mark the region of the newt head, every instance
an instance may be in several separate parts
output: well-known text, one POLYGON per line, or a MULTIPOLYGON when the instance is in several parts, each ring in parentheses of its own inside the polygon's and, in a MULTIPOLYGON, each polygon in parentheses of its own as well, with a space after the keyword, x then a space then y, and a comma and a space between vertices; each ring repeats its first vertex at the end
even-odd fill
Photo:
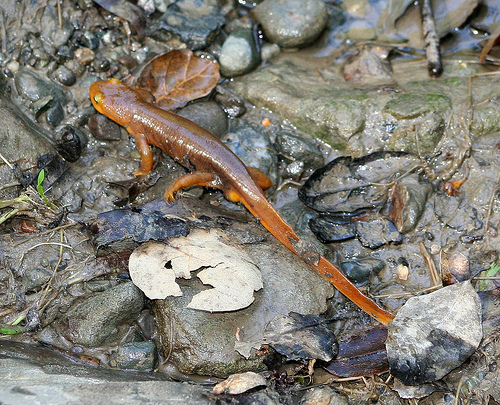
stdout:
POLYGON ((129 123, 132 119, 134 114, 134 105, 141 100, 137 93, 119 80, 113 78, 106 81, 95 81, 90 87, 90 98, 96 110, 121 125, 127 127, 129 123))

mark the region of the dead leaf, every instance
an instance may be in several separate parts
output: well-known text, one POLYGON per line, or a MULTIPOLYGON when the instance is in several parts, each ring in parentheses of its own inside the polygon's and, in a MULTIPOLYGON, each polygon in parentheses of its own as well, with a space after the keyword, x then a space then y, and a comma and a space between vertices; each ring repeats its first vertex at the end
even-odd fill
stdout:
POLYGON ((385 347, 385 343, 387 336, 387 327, 378 324, 377 326, 350 331, 340 338, 338 344, 339 349, 337 357, 332 361, 322 366, 328 371, 338 377, 355 377, 366 376, 383 373, 387 371, 389 367, 385 347))
POLYGON ((277 316, 267 324, 264 334, 264 341, 271 346, 279 353, 286 356, 287 360, 308 359, 319 359, 325 361, 330 361, 337 355, 338 349, 337 341, 334 333, 330 330, 326 324, 325 319, 314 315, 302 315, 295 312, 291 312, 287 315, 277 316))
POLYGON ((174 50, 154 58, 145 66, 136 82, 136 88, 143 90, 150 91, 155 97, 157 105, 167 110, 173 110, 184 106, 190 101, 207 95, 211 92, 218 82, 220 77, 218 61, 212 59, 196 56, 191 50, 186 49, 182 50, 174 50))
POLYGON ((168 244, 153 242, 148 242, 142 245, 133 252, 129 260, 129 269, 132 280, 136 286, 142 290, 149 299, 163 299, 169 296, 181 296, 182 292, 175 279, 179 277, 191 279, 191 272, 203 268, 198 274, 201 281, 215 288, 204 290, 194 296, 187 308, 213 312, 232 311, 247 307, 254 301, 253 292, 263 288, 260 271, 249 256, 239 244, 235 243, 229 235, 218 229, 207 230, 195 229, 186 237, 181 237, 170 240, 168 244))
POLYGON ((133 27, 135 29, 139 39, 143 39, 145 35, 146 15, 143 9, 135 5, 128 1, 124 0, 93 0, 97 4, 108 11, 129 22, 133 27))

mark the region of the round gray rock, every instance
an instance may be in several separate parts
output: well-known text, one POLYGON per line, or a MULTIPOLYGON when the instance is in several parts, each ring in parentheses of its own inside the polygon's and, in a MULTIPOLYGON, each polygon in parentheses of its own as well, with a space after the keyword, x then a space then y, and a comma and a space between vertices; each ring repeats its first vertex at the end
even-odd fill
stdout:
POLYGON ((284 47, 298 47, 309 44, 319 36, 326 26, 328 19, 328 12, 325 3, 321 0, 266 0, 252 10, 253 17, 261 24, 264 31, 269 40, 284 47))
POLYGON ((67 313, 65 322, 67 323, 69 338, 74 342, 89 347, 96 347, 109 342, 116 340, 120 337, 120 330, 122 325, 129 323, 138 316, 144 305, 144 295, 131 281, 118 285, 110 289, 92 296, 73 308, 67 313))
POLYGON ((257 48, 252 30, 245 28, 237 28, 228 36, 221 49, 219 60, 221 72, 223 76, 230 77, 241 75, 251 71, 260 63, 260 56, 257 48))

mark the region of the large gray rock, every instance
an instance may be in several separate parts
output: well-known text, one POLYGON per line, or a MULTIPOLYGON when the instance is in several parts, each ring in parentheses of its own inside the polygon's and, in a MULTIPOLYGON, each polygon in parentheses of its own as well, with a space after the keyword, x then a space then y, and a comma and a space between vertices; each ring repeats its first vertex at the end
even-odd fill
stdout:
POLYGON ((130 282, 126 282, 96 295, 73 307, 68 313, 62 322, 67 326, 68 330, 67 332, 69 339, 75 343, 90 347, 96 347, 113 341, 119 338, 121 326, 130 322, 138 316, 144 305, 144 296, 141 291, 130 282))
POLYGON ((365 91, 349 88, 343 80, 327 82, 310 70, 287 63, 266 66, 249 74, 234 79, 234 88, 236 93, 258 107, 264 107, 273 111, 282 118, 288 120, 299 129, 321 139, 337 149, 347 150, 352 136, 363 130, 367 112, 365 102, 369 97, 365 91))
POLYGON ((451 285, 424 296, 410 298, 397 314, 394 320, 389 324, 386 345, 391 374, 398 378, 406 385, 417 385, 438 380, 463 363, 478 347, 482 338, 481 309, 481 302, 471 283, 467 282, 451 285))
POLYGON ((57 405, 70 404, 126 404, 130 405, 150 403, 163 404, 210 404, 215 402, 208 397, 212 390, 198 385, 169 381, 168 375, 159 373, 150 373, 128 372, 90 367, 78 364, 49 349, 38 346, 11 342, 3 340, 0 343, 0 396, 4 405, 17 405, 50 404, 57 405))
MULTIPOLYGON (((239 241, 261 271, 264 287, 255 294, 255 301, 248 307, 238 311, 217 313, 204 312, 186 308, 193 296, 206 288, 194 276, 192 280, 176 279, 183 293, 182 297, 168 297, 164 300, 154 300, 152 304, 163 353, 170 354, 170 359, 181 372, 191 374, 214 375, 223 377, 245 371, 259 371, 267 369, 261 357, 256 356, 251 347, 259 348, 263 341, 264 328, 268 322, 279 316, 287 315, 292 311, 302 314, 321 314, 327 309, 326 301, 333 293, 333 287, 314 270, 275 239, 259 224, 231 220, 231 211, 226 210, 223 218, 219 218, 217 209, 188 199, 191 215, 196 215, 196 206, 202 207, 203 217, 210 217, 222 224, 217 218, 223 220, 224 228, 239 241)), ((164 208, 167 212, 182 208, 182 199, 164 208)), ((177 215, 187 217, 185 213, 177 211, 177 215)))
POLYGON ((153 305, 159 334, 163 351, 168 353, 173 346, 170 359, 182 372, 190 374, 214 375, 225 377, 231 374, 246 371, 261 371, 267 369, 261 358, 252 354, 247 360, 241 353, 251 354, 251 347, 260 347, 266 324, 277 316, 287 315, 291 310, 303 314, 320 314, 326 310, 326 299, 333 294, 332 286, 299 258, 271 237, 267 242, 247 245, 246 249, 261 271, 264 286, 262 290, 255 294, 255 301, 248 307, 239 311, 220 313, 208 313, 186 308, 195 293, 206 288, 194 279, 182 283, 183 296, 154 301, 153 305))

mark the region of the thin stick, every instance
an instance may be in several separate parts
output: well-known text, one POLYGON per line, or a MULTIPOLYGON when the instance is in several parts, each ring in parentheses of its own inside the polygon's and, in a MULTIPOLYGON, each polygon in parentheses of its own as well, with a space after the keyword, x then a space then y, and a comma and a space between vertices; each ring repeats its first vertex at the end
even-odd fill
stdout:
POLYGON ((0 27, 2 39, 2 51, 4 54, 7 53, 7 37, 5 25, 5 14, 4 10, 0 6, 0 27))
POLYGON ((60 237, 61 243, 57 244, 60 245, 58 261, 55 266, 51 276, 50 278, 47 282, 46 287, 40 299, 39 304, 39 314, 41 315, 50 301, 49 302, 48 300, 46 304, 42 306, 44 300, 46 296, 55 277, 57 271, 62 261, 63 255, 63 247, 71 247, 62 243, 64 240, 64 234, 63 230, 60 230, 60 237))
POLYGON ((62 29, 62 15, 61 4, 61 0, 58 0, 57 2, 58 18, 59 24, 59 28, 62 29))
POLYGON ((459 381, 459 383, 457 389, 455 398, 454 405, 458 405, 460 401, 460 393, 463 383, 463 375, 462 375, 459 381))
POLYGON ((500 28, 499 26, 490 36, 490 37, 480 53, 479 62, 482 63, 484 62, 489 52, 495 43, 500 35, 500 28))
POLYGON ((475 280, 500 280, 500 276, 495 276, 487 277, 477 276, 472 278, 475 280))
POLYGON ((425 46, 429 75, 432 77, 439 77, 443 71, 439 42, 439 37, 437 33, 430 0, 422 0, 421 5, 422 25, 425 42, 425 46))
POLYGON ((484 232, 486 233, 488 229, 489 225, 488 225, 490 220, 493 206, 493 202, 500 182, 500 172, 497 177, 497 179, 490 196, 487 213, 484 223, 484 232))
POLYGON ((419 244, 420 251, 424 259, 429 270, 430 275, 432 284, 434 286, 441 286, 442 284, 437 270, 434 262, 426 247, 422 241, 420 241, 419 244))

